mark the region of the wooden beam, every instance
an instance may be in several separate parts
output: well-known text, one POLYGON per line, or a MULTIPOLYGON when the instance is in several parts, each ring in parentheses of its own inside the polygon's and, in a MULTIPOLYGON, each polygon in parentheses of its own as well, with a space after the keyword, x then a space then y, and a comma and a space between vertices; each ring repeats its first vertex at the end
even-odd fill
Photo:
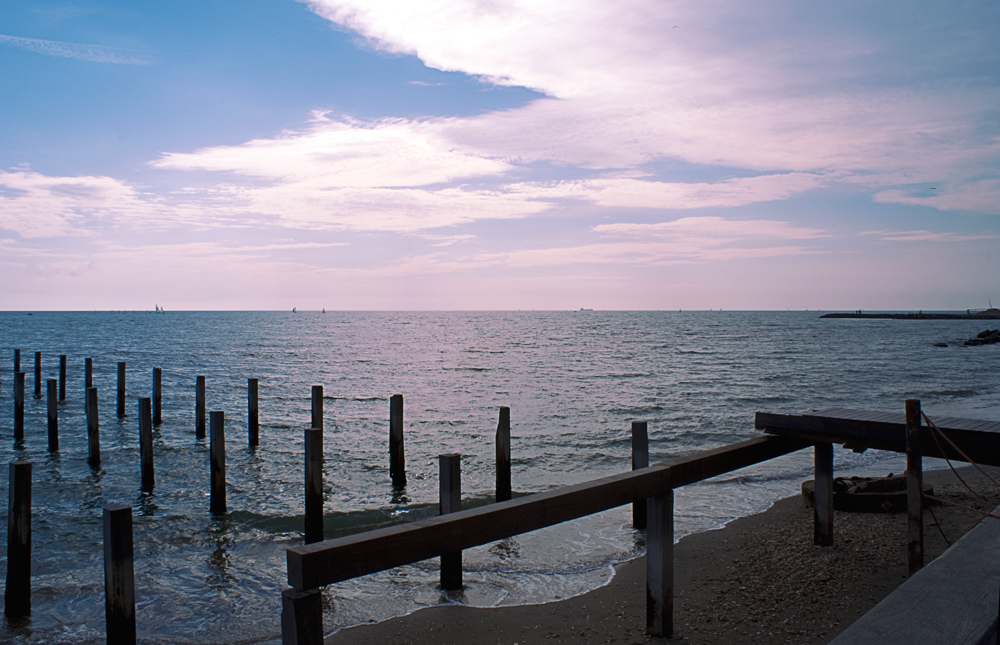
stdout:
MULTIPOLYGON (((632 421, 631 426, 631 438, 632 470, 648 467, 649 462, 647 421, 632 421)), ((646 500, 639 500, 633 503, 633 528, 640 530, 645 529, 647 524, 647 505, 646 500)))
POLYGON ((764 436, 710 450, 668 460, 638 471, 622 473, 575 485, 522 497, 499 503, 303 546, 289 548, 286 553, 289 585, 297 589, 310 589, 488 543, 574 519, 650 497, 662 495, 669 489, 689 484, 798 450, 808 446, 807 442, 780 437, 764 436))
POLYGON ((651 497, 647 500, 647 571, 646 628, 647 633, 653 636, 671 638, 673 633, 673 581, 674 549, 673 504, 673 489, 668 489, 663 495, 651 497))
POLYGON ((922 483, 922 456, 919 446, 919 439, 921 420, 921 408, 919 400, 905 400, 906 431, 907 483, 908 533, 908 571, 911 576, 923 567, 924 560, 923 504, 922 483))
POLYGON ((819 443, 815 445, 814 470, 814 544, 821 546, 833 546, 833 522, 834 518, 833 495, 833 446, 829 443, 819 443))

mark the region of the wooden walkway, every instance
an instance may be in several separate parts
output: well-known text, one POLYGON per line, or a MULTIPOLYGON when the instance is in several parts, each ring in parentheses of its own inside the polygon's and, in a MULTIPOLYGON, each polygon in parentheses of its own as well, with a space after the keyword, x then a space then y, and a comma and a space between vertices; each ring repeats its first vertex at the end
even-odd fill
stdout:
MULTIPOLYGON (((906 452, 906 423, 904 413, 877 412, 851 409, 834 408, 803 415, 789 415, 758 412, 755 417, 755 427, 768 433, 812 441, 842 444, 857 451, 873 448, 898 452, 906 452)), ((930 417, 932 422, 977 463, 1000 466, 1000 422, 949 417, 930 417)), ((923 425, 920 429, 920 448, 922 455, 930 457, 946 457, 953 460, 967 461, 962 455, 940 438, 936 440, 929 427, 923 425)))
MULTIPOLYGON (((992 644, 997 643, 998 607, 998 591, 1000 587, 1000 519, 986 518, 939 557, 915 574, 831 642, 831 645, 909 645, 915 643, 932 643, 941 645, 992 644)), ((1000 514, 1000 506, 993 513, 1000 514)))

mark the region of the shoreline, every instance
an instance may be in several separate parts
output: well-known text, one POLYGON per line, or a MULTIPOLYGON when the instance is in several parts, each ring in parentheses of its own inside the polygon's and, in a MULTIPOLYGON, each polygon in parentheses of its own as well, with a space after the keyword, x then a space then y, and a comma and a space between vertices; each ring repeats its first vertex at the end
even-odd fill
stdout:
MULTIPOLYGON (((675 544, 674 641, 729 644, 752 642, 825 643, 845 629, 906 579, 906 514, 835 513, 833 548, 812 545, 812 511, 798 495, 778 500, 765 512, 733 520, 723 528, 687 535, 675 544)), ((374 624, 345 628, 326 638, 330 645, 381 645, 391 643, 655 643, 669 640, 645 636, 645 555, 617 566, 609 584, 571 598, 538 605, 484 608, 451 604, 420 609, 410 614, 374 624)), ((925 514, 925 551, 928 562, 948 548, 937 524, 952 543, 977 523, 977 513, 938 504, 925 514)), ((923 478, 934 486, 936 496, 977 508, 988 507, 962 486, 949 469, 925 471, 923 478)), ((958 470, 976 492, 1000 501, 1000 492, 969 465, 958 470)))

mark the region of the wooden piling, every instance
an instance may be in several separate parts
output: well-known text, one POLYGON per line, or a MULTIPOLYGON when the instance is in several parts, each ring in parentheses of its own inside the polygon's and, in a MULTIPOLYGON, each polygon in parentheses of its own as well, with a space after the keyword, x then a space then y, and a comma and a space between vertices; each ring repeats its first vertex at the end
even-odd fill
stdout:
POLYGON ((509 501, 512 497, 511 462, 510 437, 510 410, 508 406, 500 406, 499 411, 499 419, 495 439, 496 463, 496 502, 509 501))
POLYGON ((225 435, 224 430, 225 420, 224 411, 211 411, 210 416, 210 464, 211 476, 210 511, 214 514, 224 514, 227 510, 226 504, 225 443, 225 435))
MULTIPOLYGON (((631 429, 632 470, 648 467, 649 463, 648 442, 648 424, 644 421, 632 421, 631 429)), ((645 529, 647 524, 647 501, 643 499, 633 502, 633 528, 640 530, 645 529)))
POLYGON ((103 512, 104 528, 104 559, 105 581, 106 635, 108 644, 134 644, 136 639, 133 532, 132 527, 132 508, 127 505, 110 505, 105 507, 103 512))
POLYGON ((154 489, 155 483, 153 452, 152 424, 151 411, 151 400, 147 398, 138 398, 138 405, 141 473, 141 491, 150 492, 154 489))
POLYGON ((283 645, 322 645, 324 640, 324 633, 322 621, 322 599, 321 592, 317 589, 301 590, 285 589, 282 594, 281 628, 283 645))
POLYGON ((647 633, 653 636, 671 638, 673 633, 673 575, 674 561, 673 490, 671 487, 664 495, 647 498, 647 573, 646 628, 647 633))
POLYGON ((248 378, 248 443, 250 447, 255 447, 259 445, 259 437, 258 378, 248 378))
POLYGON ((85 358, 85 389, 93 387, 93 358, 85 358))
POLYGON ((61 401, 65 400, 66 396, 67 361, 67 355, 60 355, 59 372, 59 400, 61 401))
POLYGON ((30 616, 31 512, 31 481, 32 463, 25 461, 16 461, 9 464, 9 496, 7 562, 7 569, 4 601, 6 616, 14 619, 30 616))
POLYGON ((13 371, 15 374, 20 371, 20 349, 14 349, 13 364, 13 371))
POLYGON ((206 415, 207 411, 206 394, 206 380, 204 376, 196 376, 196 439, 204 439, 206 435, 206 415))
MULTIPOLYGON (((447 514, 461 510, 461 455, 456 453, 439 455, 440 488, 439 499, 439 511, 441 515, 447 514)), ((441 555, 440 583, 443 590, 460 590, 462 586, 462 552, 458 551, 441 555)))
POLYGON ((814 544, 820 546, 833 546, 833 524, 834 518, 833 495, 833 464, 834 460, 833 445, 829 443, 817 443, 814 447, 814 544))
POLYGON ((311 393, 311 427, 323 430, 323 418, 324 414, 323 407, 323 385, 313 385, 311 393))
POLYGON ((318 428, 310 428, 305 430, 305 515, 304 540, 306 544, 322 541, 324 536, 323 521, 323 430, 318 428))
POLYGON ((117 381, 117 398, 116 413, 118 417, 124 417, 126 413, 125 409, 126 385, 126 362, 118 362, 117 381))
POLYGON ((36 350, 34 357, 34 395, 36 399, 42 398, 42 385, 41 387, 42 380, 41 376, 42 370, 41 352, 36 350))
POLYGON ((58 420, 57 379, 47 379, 47 402, 48 432, 48 450, 51 452, 58 451, 59 447, 58 420))
POLYGON ((98 388, 90 387, 86 389, 86 416, 88 435, 88 461, 91 466, 97 466, 100 462, 99 418, 98 401, 98 388))
POLYGON ((404 400, 402 394, 395 394, 390 399, 390 423, 389 442, 390 464, 390 476, 394 487, 401 488, 406 486, 407 480, 405 470, 405 461, 403 423, 404 413, 404 400))
POLYGON ((21 372, 15 372, 14 377, 14 440, 22 440, 24 436, 24 410, 25 404, 24 400, 25 392, 25 373, 21 372))
POLYGON ((162 369, 154 366, 152 376, 152 421, 154 425, 160 425, 162 422, 162 369))
POLYGON ((922 481, 922 455, 920 447, 921 406, 919 400, 905 400, 906 437, 907 481, 908 531, 908 574, 913 575, 924 566, 924 547, 922 481))

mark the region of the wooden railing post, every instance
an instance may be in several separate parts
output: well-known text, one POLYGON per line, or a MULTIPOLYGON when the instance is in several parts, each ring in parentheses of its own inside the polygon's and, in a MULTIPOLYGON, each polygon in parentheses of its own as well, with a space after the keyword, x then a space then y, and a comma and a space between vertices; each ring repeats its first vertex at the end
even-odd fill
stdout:
MULTIPOLYGON (((631 429, 632 470, 648 467, 649 463, 647 422, 643 421, 632 421, 631 429)), ((647 505, 646 500, 639 500, 633 503, 633 528, 641 530, 646 528, 647 522, 647 505)))
POLYGON ((42 377, 41 379, 42 367, 41 352, 36 350, 34 357, 34 395, 36 399, 42 398, 42 377))
POLYGON ((7 569, 5 591, 5 614, 10 618, 22 618, 30 615, 31 513, 31 481, 32 463, 25 461, 16 461, 9 464, 9 498, 7 560, 7 569))
POLYGON ((132 508, 127 505, 111 505, 104 508, 104 556, 106 611, 106 635, 108 644, 134 644, 136 640, 133 537, 132 524, 132 508))
MULTIPOLYGON (((461 511, 461 455, 453 453, 439 455, 440 486, 439 509, 441 515, 461 511)), ((441 555, 441 564, 440 577, 441 587, 445 590, 460 590, 462 586, 462 552, 458 551, 441 555)))
POLYGON ((248 446, 255 447, 259 445, 259 422, 258 399, 258 378, 248 378, 248 446))
POLYGON ((196 439, 204 439, 206 435, 206 415, 207 411, 206 394, 206 381, 204 376, 196 376, 196 439))
POLYGON ((673 633, 673 563, 674 543, 673 510, 673 489, 669 488, 663 495, 647 498, 647 573, 646 632, 653 636, 671 638, 673 633))
POLYGON ((162 368, 154 366, 152 374, 152 421, 154 425, 160 425, 162 422, 162 368))
POLYGON ((116 413, 117 417, 124 417, 126 413, 126 362, 118 362, 117 379, 117 390, 116 413))
POLYGON ((88 461, 91 466, 95 466, 99 465, 101 460, 100 453, 99 424, 98 393, 97 388, 90 387, 86 389, 86 418, 88 434, 88 461))
POLYGON ((922 454, 920 448, 921 404, 919 400, 905 400, 906 431, 907 487, 908 525, 908 573, 912 575, 922 568, 924 563, 924 552, 922 482, 922 454))
POLYGON ((310 428, 305 430, 304 454, 305 458, 305 515, 304 540, 306 544, 323 541, 323 480, 322 476, 323 456, 323 430, 318 428, 310 428))
POLYGON ((155 486, 151 409, 151 400, 147 398, 138 398, 138 405, 141 471, 141 491, 146 492, 151 492, 155 486))
POLYGON ((829 443, 817 443, 814 447, 814 544, 821 546, 831 546, 833 542, 833 523, 834 519, 833 496, 833 445, 829 443))
POLYGON ((14 377, 14 440, 22 440, 24 436, 24 412, 25 404, 24 400, 25 392, 25 372, 15 372, 14 377))
POLYGON ((394 487, 401 488, 406 486, 407 481, 405 469, 404 434, 403 430, 404 424, 404 400, 402 394, 397 394, 390 397, 390 423, 389 442, 390 464, 390 476, 394 487))
POLYGON ((227 512, 226 497, 226 475, 225 434, 224 430, 225 420, 224 411, 211 411, 210 416, 210 468, 211 474, 210 511, 214 514, 223 514, 227 512))
POLYGON ((496 502, 509 501, 512 497, 511 460, 510 435, 510 410, 508 406, 501 406, 499 410, 499 417, 495 440, 496 454, 496 502))
POLYGON ((282 594, 281 628, 283 645, 323 645, 322 609, 322 599, 321 592, 317 589, 302 590, 286 589, 282 594))
POLYGON ((66 396, 67 361, 67 355, 60 355, 59 372, 59 400, 61 401, 65 400, 66 396))
POLYGON ((323 385, 313 385, 311 392, 311 427, 323 430, 323 418, 324 414, 323 407, 323 385))
POLYGON ((59 450, 58 420, 57 379, 47 379, 47 391, 48 451, 53 452, 59 450))

